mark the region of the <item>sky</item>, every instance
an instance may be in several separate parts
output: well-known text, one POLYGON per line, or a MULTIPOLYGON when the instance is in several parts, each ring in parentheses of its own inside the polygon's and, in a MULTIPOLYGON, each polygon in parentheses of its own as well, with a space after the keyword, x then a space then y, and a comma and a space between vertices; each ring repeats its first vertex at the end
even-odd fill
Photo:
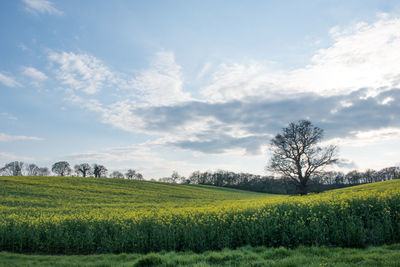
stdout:
POLYGON ((196 170, 223 170, 264 174, 270 156, 269 147, 271 138, 291 122, 306 119, 324 130, 323 145, 334 144, 338 146, 340 164, 335 167, 344 171, 400 166, 400 2, 382 0, 322 1, 101 1, 15 0, 0 2, 0 165, 17 160, 49 167, 56 161, 67 160, 72 166, 83 162, 104 164, 110 171, 136 169, 147 179, 170 176, 174 170, 185 176, 196 170))

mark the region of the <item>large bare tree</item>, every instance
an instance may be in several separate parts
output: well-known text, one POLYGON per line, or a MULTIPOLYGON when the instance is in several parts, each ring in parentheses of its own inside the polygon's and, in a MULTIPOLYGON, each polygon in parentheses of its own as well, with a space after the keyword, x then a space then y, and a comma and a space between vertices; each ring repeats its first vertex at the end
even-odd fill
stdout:
POLYGON ((320 171, 326 166, 336 162, 336 146, 331 145, 326 147, 320 147, 319 144, 323 137, 323 131, 320 127, 315 127, 309 120, 302 120, 297 123, 290 123, 287 127, 282 129, 282 133, 276 135, 271 141, 271 146, 272 156, 268 165, 267 169, 273 172, 278 173, 294 182, 301 194, 307 194, 308 188, 308 183, 313 175, 320 171))

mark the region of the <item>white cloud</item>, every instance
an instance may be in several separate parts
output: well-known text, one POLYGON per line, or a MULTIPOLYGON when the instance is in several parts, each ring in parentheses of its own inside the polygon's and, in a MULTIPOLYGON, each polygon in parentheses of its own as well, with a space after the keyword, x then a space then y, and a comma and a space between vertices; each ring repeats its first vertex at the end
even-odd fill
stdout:
POLYGON ((336 30, 334 34, 335 42, 332 46, 326 49, 319 50, 312 59, 312 64, 302 69, 297 70, 292 73, 292 87, 299 83, 303 88, 310 87, 312 90, 325 95, 333 95, 339 93, 344 93, 364 87, 372 88, 378 90, 382 87, 397 87, 400 83, 400 19, 388 19, 384 18, 372 24, 363 23, 359 23, 354 27, 340 31, 336 30))
POLYGON ((235 99, 242 99, 249 96, 266 97, 272 93, 277 94, 281 91, 280 81, 283 80, 283 74, 279 72, 270 70, 268 66, 258 62, 253 61, 248 64, 242 64, 238 63, 230 64, 220 64, 212 75, 212 79, 209 85, 204 88, 200 91, 201 95, 208 101, 221 101, 223 102, 235 99))
MULTIPOLYGON (((167 126, 164 128, 156 127, 152 129, 149 129, 149 125, 161 123, 163 124, 168 124, 166 114, 161 113, 157 116, 143 116, 137 106, 136 102, 128 100, 120 101, 114 103, 110 105, 103 105, 95 100, 91 100, 84 106, 90 110, 95 111, 100 113, 102 122, 126 131, 136 133, 143 133, 162 137, 155 142, 158 144, 162 144, 174 142, 181 140, 199 141, 199 138, 195 135, 204 133, 205 134, 211 132, 215 129, 220 127, 224 124, 212 116, 206 116, 196 117, 199 119, 192 119, 186 122, 179 123, 179 127, 171 125, 171 127, 166 130, 167 126)), ((240 129, 232 125, 229 129, 229 131, 235 131, 235 133, 239 133, 240 129)), ((245 134, 243 130, 239 134, 245 134)), ((180 114, 175 115, 180 116, 180 114)))
POLYGON ((190 100, 190 95, 183 91, 183 80, 179 65, 175 63, 174 54, 170 52, 158 52, 148 68, 139 72, 134 76, 116 72, 111 70, 100 60, 93 56, 86 54, 79 54, 63 52, 59 53, 53 52, 49 54, 49 61, 56 66, 55 71, 57 79, 63 84, 67 86, 67 90, 70 95, 76 94, 72 97, 76 99, 78 93, 83 92, 88 95, 93 95, 107 88, 111 93, 120 90, 124 90, 124 97, 136 106, 140 105, 145 106, 153 106, 170 105, 185 101, 190 100))
POLYGON ((203 88, 201 92, 204 98, 214 101, 225 101, 233 99, 242 99, 246 97, 269 98, 283 96, 287 97, 301 93, 315 93, 320 95, 329 96, 348 93, 364 87, 370 89, 369 95, 374 96, 379 92, 388 88, 400 86, 400 19, 381 16, 376 22, 371 24, 359 23, 352 27, 341 30, 333 27, 331 34, 334 42, 329 48, 318 50, 312 58, 310 64, 304 67, 290 71, 273 70, 266 64, 258 62, 227 64, 221 64, 213 75, 209 85, 203 88))
POLYGON ((378 144, 383 142, 400 140, 400 128, 389 127, 381 129, 364 131, 354 131, 350 132, 350 136, 342 138, 334 138, 326 141, 325 144, 335 144, 341 146, 359 147, 363 147, 374 144, 378 144))
POLYGON ((22 74, 36 81, 43 81, 47 79, 48 79, 47 75, 33 67, 22 67, 22 74))
POLYGON ((14 136, 8 135, 4 133, 0 133, 0 142, 18 141, 19 140, 29 140, 40 141, 44 139, 38 137, 24 136, 14 136))
POLYGON ((5 74, 0 72, 0 83, 4 84, 5 86, 12 87, 21 87, 21 86, 14 78, 9 76, 5 74))
POLYGON ((175 61, 174 54, 171 52, 158 52, 155 58, 148 69, 140 72, 131 82, 131 86, 135 89, 139 91, 141 95, 138 97, 144 102, 153 106, 169 105, 189 100, 191 99, 189 93, 183 91, 183 80, 181 72, 181 68, 175 61))
POLYGON ((161 52, 157 53, 148 68, 136 73, 136 75, 130 76, 112 71, 100 60, 88 54, 79 54, 63 52, 59 53, 52 52, 49 56, 49 60, 55 67, 56 78, 67 87, 65 89, 68 95, 67 99, 72 102, 90 110, 98 112, 102 115, 102 121, 115 127, 133 132, 139 132, 144 130, 145 123, 141 117, 134 113, 134 109, 142 107, 174 105, 180 103, 191 100, 190 94, 183 91, 183 81, 181 72, 181 68, 175 61, 173 52, 161 52), (109 95, 118 92, 117 97, 123 95, 124 100, 118 100, 110 104, 105 104, 94 98, 88 98, 88 95, 94 95, 106 88, 109 89, 109 95))
MULTIPOLYGON (((269 62, 251 61, 247 63, 220 64, 213 73, 214 66, 207 62, 197 77, 202 80, 211 77, 208 86, 201 89, 202 99, 188 103, 193 99, 189 93, 184 91, 184 82, 180 64, 176 64, 173 52, 158 52, 147 68, 137 72, 133 75, 123 74, 112 71, 100 60, 87 54, 61 53, 51 53, 48 59, 56 65, 56 77, 66 86, 71 100, 85 108, 100 113, 102 122, 127 131, 152 135, 158 145, 178 144, 176 147, 203 148, 207 145, 216 152, 263 145, 260 138, 266 139, 272 129, 261 125, 260 121, 277 126, 284 120, 291 120, 297 116, 320 118, 322 122, 326 122, 322 116, 345 116, 344 110, 359 109, 361 116, 366 113, 357 104, 358 94, 366 94, 360 88, 366 87, 370 89, 369 95, 376 95, 383 91, 400 85, 400 19, 380 18, 373 24, 361 23, 347 29, 342 30, 335 28, 331 30, 333 44, 328 48, 317 51, 307 66, 290 71, 278 70, 269 62), (296 101, 305 98, 308 93, 317 94, 314 98, 329 105, 329 96, 338 101, 336 106, 330 106, 327 114, 320 115, 312 107, 300 106, 296 101), (111 90, 109 96, 116 92, 124 98, 112 99, 96 98, 95 94, 106 88, 111 90), (258 100, 252 101, 257 109, 240 107, 247 99, 258 100), (234 107, 229 109, 223 105, 232 100, 241 100, 236 102, 230 102, 234 107), (284 106, 277 108, 275 104, 288 104, 287 112, 284 106), (276 102, 276 98, 284 98, 286 102, 276 102), (253 117, 260 118, 257 123, 252 122, 253 117), (278 117, 281 121, 276 121, 271 117, 278 117), (234 115, 225 114, 227 110, 234 115)), ((397 138, 397 131, 368 133, 353 132, 351 137, 338 140, 339 144, 355 146, 377 142, 383 138, 397 138)), ((383 108, 393 105, 395 96, 383 95, 381 102, 383 108)), ((353 129, 360 129, 360 125, 343 126, 343 122, 341 126, 346 134, 353 129)), ((98 157, 113 159, 113 152, 97 153, 98 157)), ((374 129, 372 122, 371 126, 363 129, 374 129)), ((311 101, 314 106, 319 103, 311 101)))
MULTIPOLYGON (((79 54, 63 52, 59 53, 52 52, 49 56, 49 60, 55 67, 56 78, 67 87, 65 89, 68 95, 67 100, 87 109, 100 113, 103 122, 124 130, 132 132, 144 132, 152 134, 161 134, 145 130, 147 123, 143 117, 135 113, 136 108, 140 108, 160 106, 169 106, 191 100, 190 94, 183 91, 183 81, 181 71, 181 67, 176 63, 172 52, 160 52, 155 55, 148 68, 140 71, 134 75, 130 76, 112 71, 100 60, 87 54, 79 54), (108 95, 118 92, 116 99, 119 95, 123 96, 124 100, 109 101, 111 105, 98 100, 103 98, 95 99, 95 94, 106 88, 109 89, 108 95)), ((181 135, 187 131, 183 129, 175 134, 181 135)))
POLYGON ((66 85, 71 89, 77 91, 82 91, 87 94, 95 94, 106 86, 116 83, 114 75, 99 59, 87 54, 79 54, 63 52, 61 53, 51 52, 49 55, 50 62, 57 65, 57 69, 55 70, 57 79, 61 81, 65 85, 66 85))
POLYGON ((102 118, 102 122, 127 131, 134 132, 140 132, 144 126, 143 119, 136 115, 132 112, 136 102, 128 101, 128 100, 116 102, 110 105, 103 106, 102 104, 95 100, 90 100, 85 106, 87 109, 101 113, 102 118))
POLYGON ((61 15, 64 13, 63 12, 54 7, 53 3, 49 0, 22 0, 25 6, 25 10, 33 14, 42 14, 46 13, 52 15, 61 15))
POLYGON ((392 97, 387 97, 383 100, 382 100, 381 104, 383 105, 387 105, 394 101, 395 99, 392 97))

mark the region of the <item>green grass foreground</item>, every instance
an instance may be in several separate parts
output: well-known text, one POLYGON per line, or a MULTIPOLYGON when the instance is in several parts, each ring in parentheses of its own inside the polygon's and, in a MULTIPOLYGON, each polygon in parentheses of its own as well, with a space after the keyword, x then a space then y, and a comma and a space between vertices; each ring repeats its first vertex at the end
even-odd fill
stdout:
POLYGON ((0 177, 0 250, 23 253, 66 254, 139 253, 166 251, 192 251, 199 252, 229 248, 233 249, 244 246, 288 247, 309 246, 361 247, 400 243, 400 180, 387 181, 304 196, 288 196, 272 195, 208 186, 166 184, 142 181, 130 181, 121 179, 58 177, 0 177))
POLYGON ((296 249, 256 247, 245 247, 235 250, 225 249, 221 251, 214 251, 198 254, 190 252, 165 252, 144 254, 122 254, 114 255, 110 254, 90 255, 60 256, 30 255, 19 254, 4 252, 0 252, 0 266, 116 266, 293 266, 313 266, 317 267, 326 266, 400 266, 400 244, 386 246, 374 247, 363 249, 337 248, 313 247, 300 247, 296 249))

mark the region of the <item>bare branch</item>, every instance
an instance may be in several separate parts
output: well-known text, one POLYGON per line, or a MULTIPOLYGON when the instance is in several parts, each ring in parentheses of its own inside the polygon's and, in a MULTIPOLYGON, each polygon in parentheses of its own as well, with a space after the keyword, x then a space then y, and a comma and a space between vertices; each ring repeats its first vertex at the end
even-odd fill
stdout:
POLYGON ((307 183, 312 175, 327 166, 337 161, 336 157, 336 146, 320 147, 317 145, 323 139, 323 129, 313 126, 311 122, 306 120, 302 120, 297 123, 290 123, 287 127, 282 129, 282 133, 275 136, 271 141, 271 150, 273 155, 267 168, 272 171, 278 173, 295 181, 299 186, 299 188, 302 194, 307 193, 307 183))

